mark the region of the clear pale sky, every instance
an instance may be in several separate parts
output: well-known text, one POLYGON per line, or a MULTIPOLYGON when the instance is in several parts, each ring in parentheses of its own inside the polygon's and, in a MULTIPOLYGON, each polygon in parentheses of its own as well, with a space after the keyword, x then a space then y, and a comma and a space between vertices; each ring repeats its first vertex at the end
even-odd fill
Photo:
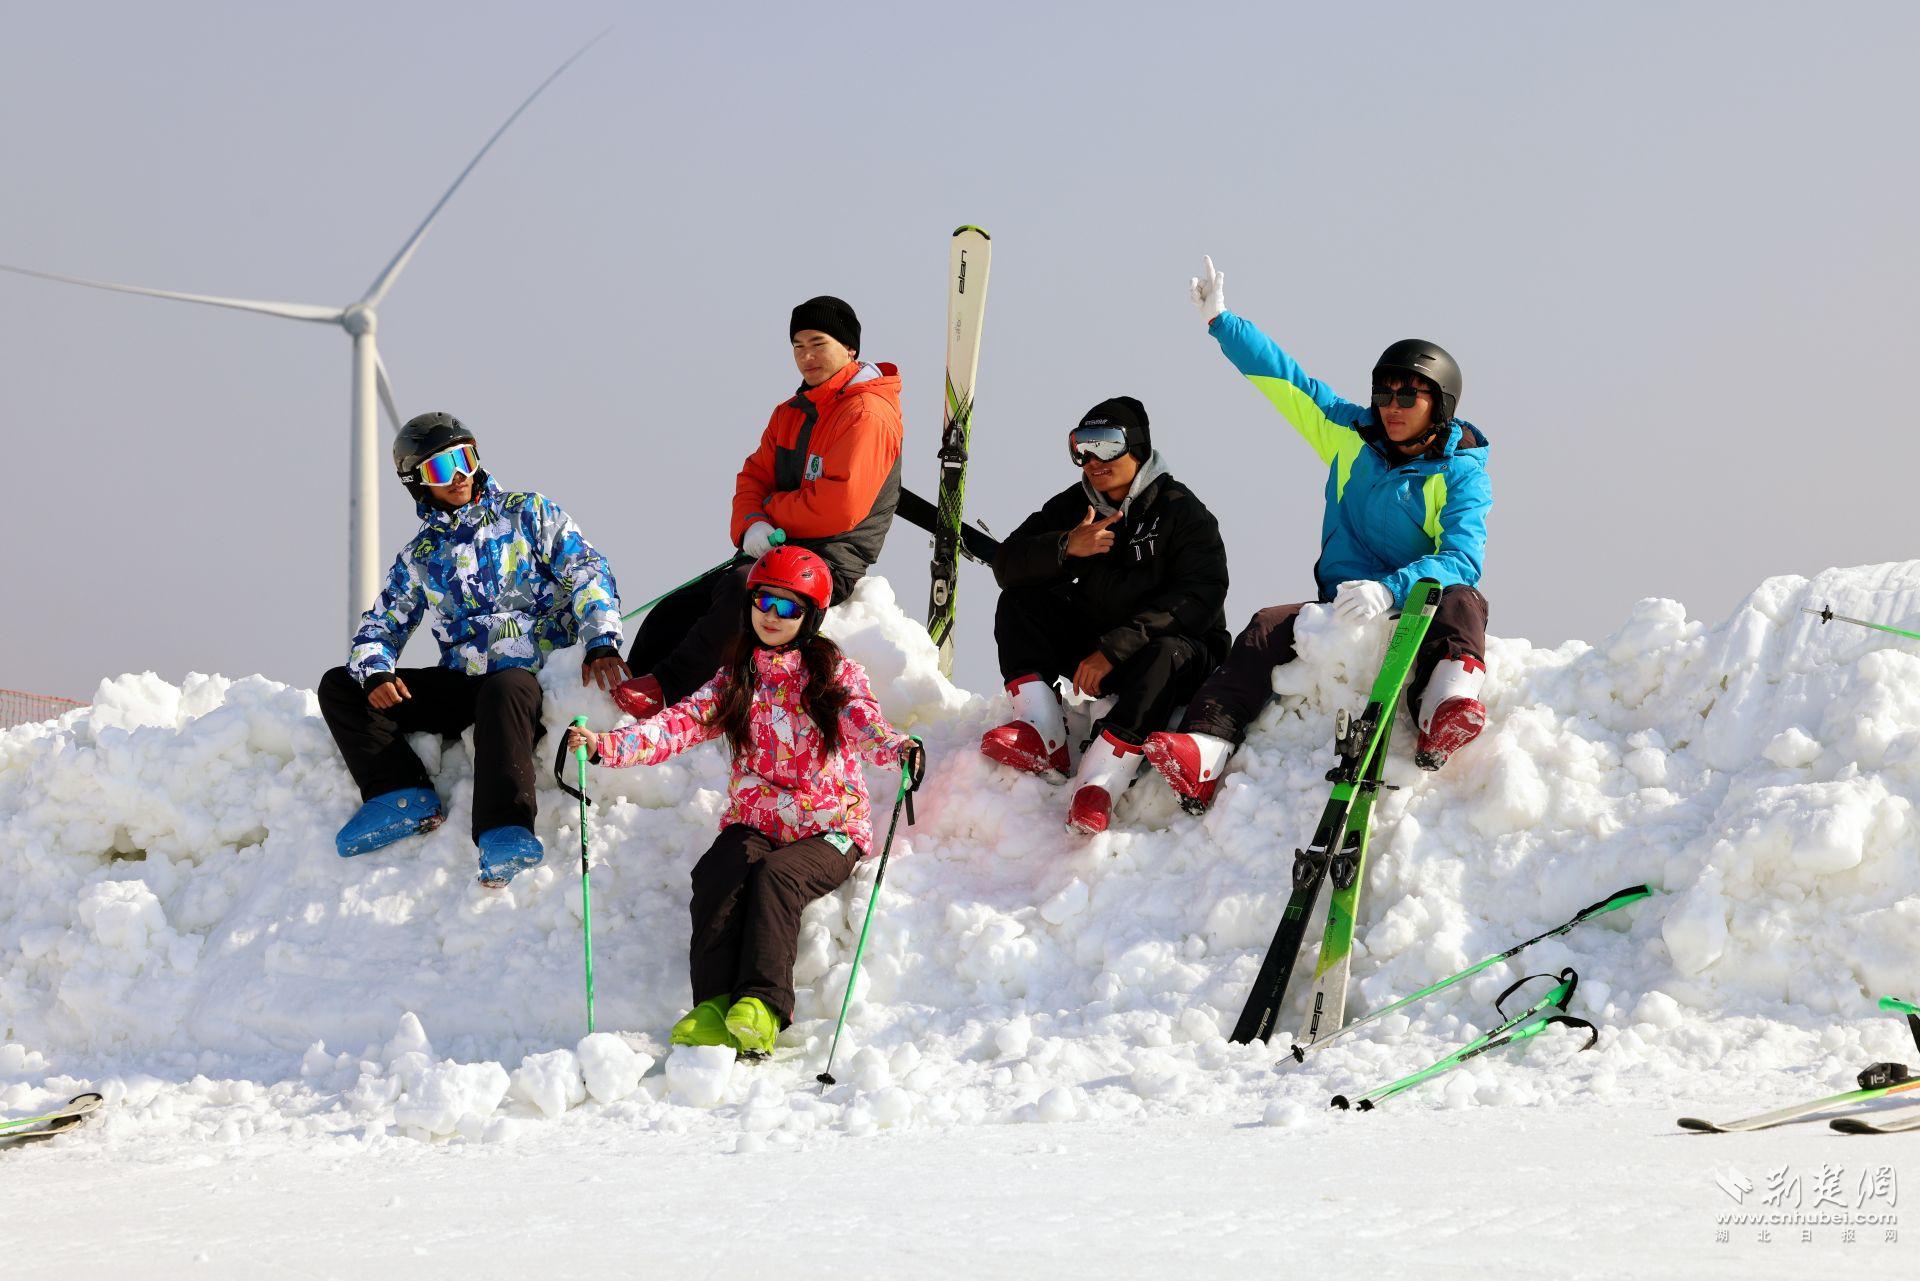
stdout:
MULTIPOLYGON (((1232 563, 1231 627, 1262 605, 1311 596, 1324 473, 1310 452, 1226 363, 1184 297, 1203 252, 1226 270, 1228 302, 1354 399, 1381 347, 1409 334, 1441 341, 1464 366, 1462 413, 1490 437, 1495 496, 1485 582, 1495 633, 1547 642, 1605 636, 1641 596, 1671 596, 1717 620, 1765 576, 1909 557, 1914 386, 1919 8, 1910 4, 1208 5, 37 4, 0 2, 0 261, 163 288, 332 305, 356 299, 480 143, 546 72, 605 25, 616 29, 521 119, 444 214, 382 309, 380 340, 405 415, 444 407, 469 422, 497 479, 556 498, 609 557, 635 604, 724 555, 733 473, 795 381, 784 324, 795 301, 831 291, 859 309, 867 357, 903 368, 909 483, 929 493, 935 480, 947 233, 972 221, 995 237, 968 500, 1001 533, 1073 478, 1063 434, 1092 403, 1123 392, 1144 400, 1168 464, 1220 515, 1232 563)), ((9 536, 0 564, 0 686, 83 697, 120 671, 259 673, 308 686, 343 658, 349 342, 339 329, 0 276, 0 412, 9 536)), ((991 576, 969 565, 962 573, 960 677, 992 688, 991 576)), ((879 565, 916 615, 925 608, 927 543, 902 525, 879 565)), ((403 491, 384 482, 382 564, 415 526, 403 491)))

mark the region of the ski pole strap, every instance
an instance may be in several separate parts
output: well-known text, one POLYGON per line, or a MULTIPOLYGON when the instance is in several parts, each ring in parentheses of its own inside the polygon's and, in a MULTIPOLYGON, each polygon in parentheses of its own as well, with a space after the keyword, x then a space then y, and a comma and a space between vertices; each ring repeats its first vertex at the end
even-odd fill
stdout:
MULTIPOLYGON (((583 805, 592 805, 592 801, 581 788, 569 783, 565 776, 564 770, 570 755, 565 737, 560 740, 554 767, 555 781, 564 793, 579 800, 583 805)), ((585 717, 576 717, 573 725, 584 727, 585 717)))

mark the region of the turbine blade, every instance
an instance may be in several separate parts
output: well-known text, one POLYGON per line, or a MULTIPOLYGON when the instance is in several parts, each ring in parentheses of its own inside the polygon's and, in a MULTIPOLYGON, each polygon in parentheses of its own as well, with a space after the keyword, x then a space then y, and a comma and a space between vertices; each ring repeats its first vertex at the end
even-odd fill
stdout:
POLYGON ((538 97, 575 62, 611 31, 610 26, 579 49, 536 87, 493 134, 467 164, 395 256, 369 288, 361 300, 364 304, 377 307, 407 264, 418 245, 441 211, 475 168, 500 138, 538 97))
POLYGON ((396 401, 386 366, 376 351, 375 359, 376 386, 382 404, 395 431, 398 432, 403 422, 396 405, 396 401))
POLYGON ((1 271, 57 282, 164 299, 185 301, 253 312, 306 321, 340 323, 345 311, 336 307, 248 300, 163 290, 83 278, 0 264, 1 271))

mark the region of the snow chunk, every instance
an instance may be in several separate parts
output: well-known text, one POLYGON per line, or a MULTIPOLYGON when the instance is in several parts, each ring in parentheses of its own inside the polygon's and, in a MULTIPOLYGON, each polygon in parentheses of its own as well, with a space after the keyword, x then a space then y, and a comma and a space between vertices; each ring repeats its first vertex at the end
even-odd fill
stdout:
POLYGON ((573 1051, 560 1049, 527 1056, 511 1076, 511 1091, 513 1096, 536 1107, 549 1119, 557 1117, 585 1100, 586 1090, 579 1060, 573 1051))

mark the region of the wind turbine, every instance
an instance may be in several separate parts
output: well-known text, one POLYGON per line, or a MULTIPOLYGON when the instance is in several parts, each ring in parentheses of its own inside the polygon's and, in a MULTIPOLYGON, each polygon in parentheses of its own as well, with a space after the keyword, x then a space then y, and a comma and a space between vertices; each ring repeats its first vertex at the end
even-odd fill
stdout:
POLYGON ((100 289, 242 310, 296 320, 340 325, 352 339, 348 610, 349 632, 376 598, 380 581, 377 488, 378 463, 376 393, 396 431, 401 424, 390 381, 376 346, 377 310, 436 218, 477 165, 527 108, 556 80, 609 32, 603 31, 567 59, 529 94, 469 161, 414 232, 359 299, 343 307, 250 300, 173 291, 87 279, 0 263, 0 271, 100 289))

